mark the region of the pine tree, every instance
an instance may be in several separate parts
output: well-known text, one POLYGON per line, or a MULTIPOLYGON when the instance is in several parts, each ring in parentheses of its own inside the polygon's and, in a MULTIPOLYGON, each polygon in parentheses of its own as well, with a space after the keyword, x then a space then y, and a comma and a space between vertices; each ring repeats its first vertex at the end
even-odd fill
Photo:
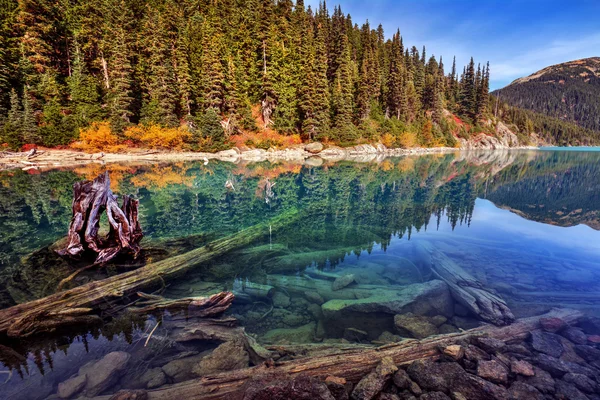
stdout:
POLYGON ((104 9, 106 18, 103 29, 103 36, 100 50, 106 91, 105 98, 108 114, 112 127, 116 132, 120 132, 130 124, 133 113, 133 70, 130 58, 131 48, 129 28, 134 16, 126 0, 105 0, 104 9))
POLYGON ((100 105, 100 97, 98 89, 93 78, 88 75, 85 63, 77 41, 75 41, 73 51, 72 74, 67 80, 69 89, 70 105, 73 115, 76 128, 83 128, 89 125, 92 121, 99 120, 103 114, 100 105))
POLYGON ((144 35, 144 41, 143 45, 146 55, 145 97, 142 109, 142 122, 163 125, 172 127, 180 125, 175 111, 179 104, 175 91, 176 85, 174 66, 173 42, 171 44, 168 21, 156 10, 149 10, 143 23, 144 35))
POLYGON ((461 89, 460 96, 461 108, 464 114, 468 116, 473 119, 476 113, 476 97, 475 76, 474 61, 472 57, 470 62, 466 68, 460 83, 461 89))
POLYGON ((352 90, 353 84, 352 79, 350 51, 347 38, 344 34, 341 39, 341 54, 334 84, 333 91, 333 101, 334 125, 336 128, 343 129, 349 127, 352 122, 352 111, 353 97, 352 90))

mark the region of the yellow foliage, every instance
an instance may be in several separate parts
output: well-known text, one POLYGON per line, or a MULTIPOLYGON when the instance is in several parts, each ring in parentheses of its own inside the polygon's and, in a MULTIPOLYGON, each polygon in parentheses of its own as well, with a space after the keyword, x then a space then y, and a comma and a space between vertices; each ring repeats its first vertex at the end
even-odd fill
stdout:
POLYGON ((403 172, 409 172, 414 170, 414 158, 410 157, 403 157, 399 162, 397 166, 398 170, 402 171, 403 172))
POLYGON ((390 171, 394 169, 394 165, 391 161, 387 160, 384 160, 380 165, 381 169, 384 171, 390 171))
POLYGON ((382 135, 381 140, 382 144, 386 146, 388 148, 394 148, 395 146, 396 139, 393 135, 389 133, 386 133, 382 135))
POLYGON ((191 167, 179 163, 174 165, 162 166, 158 165, 153 167, 149 170, 138 174, 131 178, 131 183, 137 187, 144 187, 163 188, 172 185, 183 185, 190 188, 193 185, 194 177, 186 175, 187 170, 191 167))
POLYGON ((89 127, 80 130, 80 140, 72 144, 71 147, 91 153, 103 151, 111 153, 115 153, 125 149, 125 146, 118 144, 119 140, 118 136, 113 133, 108 122, 93 122, 89 127))
POLYGON ((404 131, 400 136, 399 140, 401 147, 406 148, 410 148, 414 147, 417 143, 417 139, 416 134, 410 131, 404 131))
POLYGON ((135 143, 148 148, 163 148, 180 150, 185 146, 186 142, 190 139, 191 135, 189 131, 186 127, 166 128, 156 125, 145 126, 139 125, 125 129, 124 135, 135 143))

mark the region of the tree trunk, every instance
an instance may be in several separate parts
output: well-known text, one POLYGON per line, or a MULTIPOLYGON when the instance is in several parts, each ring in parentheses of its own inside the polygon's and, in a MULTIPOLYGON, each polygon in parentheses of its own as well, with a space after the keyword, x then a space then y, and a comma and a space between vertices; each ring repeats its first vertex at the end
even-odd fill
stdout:
POLYGON ((59 255, 80 256, 87 250, 97 253, 95 263, 105 263, 113 258, 122 251, 131 251, 136 257, 140 250, 139 243, 143 236, 138 220, 138 201, 123 195, 123 205, 119 209, 115 196, 110 189, 110 181, 108 171, 92 181, 86 181, 78 182, 74 185, 73 214, 68 233, 68 242, 65 248, 58 251, 59 255), (101 214, 105 209, 111 228, 106 238, 99 237, 100 222, 101 214))
POLYGON ((457 301, 483 320, 499 326, 507 325, 513 322, 515 318, 511 311, 503 299, 499 296, 483 286, 483 284, 477 280, 461 267, 443 253, 436 249, 429 242, 419 242, 416 247, 420 261, 430 268, 436 277, 446 282, 449 286, 452 294, 456 301, 457 301))
POLYGON ((270 221, 248 228, 229 236, 214 241, 204 246, 180 255, 147 265, 141 268, 114 276, 100 281, 91 282, 87 284, 37 300, 8 308, 0 311, 0 334, 4 333, 11 337, 23 337, 45 332, 53 331, 62 325, 60 315, 75 310, 86 309, 86 314, 98 309, 100 305, 105 304, 112 300, 119 300, 124 296, 133 295, 143 289, 161 284, 167 278, 182 274, 192 268, 230 251, 247 245, 268 234, 270 226, 274 231, 297 220, 299 213, 294 209, 270 221), (49 318, 48 323, 40 324, 49 318))
MULTIPOLYGON (((361 348, 348 350, 311 358, 307 357, 291 361, 276 363, 272 366, 264 365, 211 375, 146 392, 149 400, 193 399, 214 400, 226 398, 237 398, 243 394, 244 384, 260 374, 286 374, 292 377, 301 374, 316 377, 334 376, 344 378, 349 381, 356 382, 376 367, 384 357, 391 357, 396 365, 408 364, 420 359, 436 359, 441 355, 440 350, 449 345, 474 336, 487 336, 501 340, 523 339, 533 330, 540 328, 540 318, 559 318, 568 323, 574 323, 583 316, 579 311, 564 309, 554 309, 544 315, 522 319, 509 326, 499 327, 488 325, 459 333, 432 337, 421 340, 408 340, 368 350, 361 348)), ((109 399, 108 395, 97 399, 109 399)))

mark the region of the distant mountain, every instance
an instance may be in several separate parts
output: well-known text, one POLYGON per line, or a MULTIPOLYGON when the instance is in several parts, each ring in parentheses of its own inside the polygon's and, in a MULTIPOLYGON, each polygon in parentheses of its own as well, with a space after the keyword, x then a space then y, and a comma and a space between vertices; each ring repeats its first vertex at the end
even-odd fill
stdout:
POLYGON ((567 121, 575 123, 581 127, 600 132, 600 57, 594 57, 564 63, 547 67, 529 76, 517 79, 505 88, 493 92, 494 95, 514 106, 530 110, 567 121))

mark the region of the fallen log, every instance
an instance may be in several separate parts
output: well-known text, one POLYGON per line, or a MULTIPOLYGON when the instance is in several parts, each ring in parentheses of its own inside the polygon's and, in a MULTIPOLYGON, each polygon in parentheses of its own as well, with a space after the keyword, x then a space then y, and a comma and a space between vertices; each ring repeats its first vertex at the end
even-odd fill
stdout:
POLYGON ((92 311, 98 310, 100 306, 112 300, 119 300, 124 296, 133 295, 146 288, 164 283, 165 278, 180 275, 193 268, 214 258, 230 251, 247 245, 268 234, 270 229, 275 231, 299 219, 299 213, 293 209, 269 221, 243 230, 239 232, 217 240, 189 252, 147 265, 139 269, 127 272, 99 281, 93 282, 40 299, 30 302, 17 305, 0 311, 0 334, 5 334, 11 337, 23 337, 45 332, 50 332, 61 326, 61 320, 55 317, 51 323, 42 326, 38 322, 44 320, 46 316, 75 309, 88 308, 92 311))
MULTIPOLYGON (((510 326, 502 327, 487 325, 460 333, 436 336, 421 340, 407 340, 373 349, 354 348, 316 357, 308 357, 277 363, 278 362, 222 373, 216 374, 145 392, 150 400, 200 399, 207 400, 214 400, 226 398, 236 398, 242 395, 245 383, 260 374, 282 373, 294 377, 300 374, 316 377, 336 376, 353 382, 357 382, 379 364, 382 358, 390 357, 396 365, 405 365, 418 360, 439 358, 441 349, 451 344, 477 336, 486 336, 502 340, 525 339, 531 330, 540 329, 540 318, 559 318, 570 325, 584 316, 579 311, 563 309, 553 309, 549 313, 539 316, 518 320, 510 326)), ((109 396, 96 397, 96 400, 107 400, 109 396)))
POLYGON ((83 181, 75 183, 72 208, 73 214, 68 233, 68 242, 65 248, 57 251, 60 255, 79 256, 87 250, 91 250, 97 254, 95 264, 104 263, 110 260, 123 251, 132 251, 135 258, 140 250, 139 243, 143 236, 138 220, 138 201, 128 196, 123 196, 123 206, 119 208, 115 196, 110 189, 110 179, 107 171, 92 181, 83 181), (110 226, 110 230, 107 236, 103 238, 99 237, 100 217, 105 209, 110 226))
POLYGON ((429 242, 419 241, 415 246, 419 259, 425 266, 430 268, 436 277, 446 282, 450 288, 452 294, 455 299, 473 313, 483 320, 499 326, 508 325, 516 319, 504 300, 498 295, 485 288, 483 284, 476 279, 456 263, 440 251, 434 248, 429 242))
POLYGON ((223 292, 207 297, 193 297, 177 299, 166 299, 161 296, 151 295, 139 292, 138 291, 137 296, 146 300, 137 303, 134 307, 130 308, 129 311, 136 314, 148 314, 160 311, 179 312, 184 310, 186 318, 193 317, 199 317, 201 318, 219 314, 227 310, 231 305, 235 297, 233 293, 229 292, 223 292))

